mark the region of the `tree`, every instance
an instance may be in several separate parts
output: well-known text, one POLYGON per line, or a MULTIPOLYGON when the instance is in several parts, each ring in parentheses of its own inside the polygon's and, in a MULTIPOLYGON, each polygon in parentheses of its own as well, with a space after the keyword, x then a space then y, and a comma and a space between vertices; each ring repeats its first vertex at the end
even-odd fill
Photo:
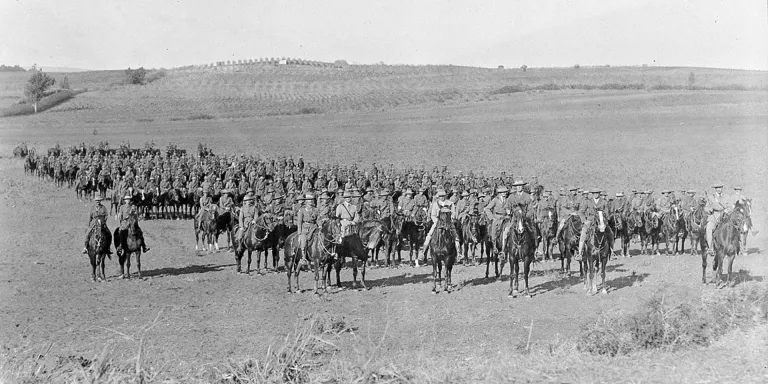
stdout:
POLYGON ((63 80, 60 83, 61 88, 64 89, 70 89, 69 81, 68 80, 68 76, 64 76, 63 80))
POLYGON ((55 84, 55 79, 42 72, 42 70, 37 70, 36 65, 32 67, 34 71, 28 80, 25 89, 25 95, 34 105, 34 112, 37 113, 38 102, 42 99, 47 89, 51 87, 55 84))

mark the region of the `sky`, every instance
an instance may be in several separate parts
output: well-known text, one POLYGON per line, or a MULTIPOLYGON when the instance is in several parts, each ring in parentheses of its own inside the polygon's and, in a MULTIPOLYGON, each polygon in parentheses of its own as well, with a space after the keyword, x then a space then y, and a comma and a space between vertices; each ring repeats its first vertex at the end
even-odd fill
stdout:
POLYGON ((572 0, 500 0, 478 1, 435 0, 313 0, 309 1, 173 0, 0 0, 0 64, 10 65, 96 69, 121 69, 129 67, 165 68, 230 60, 286 57, 325 61, 346 60, 351 63, 422 64, 448 64, 487 67, 505 66, 556 67, 579 65, 642 65, 714 67, 768 70, 768 0, 572 0))

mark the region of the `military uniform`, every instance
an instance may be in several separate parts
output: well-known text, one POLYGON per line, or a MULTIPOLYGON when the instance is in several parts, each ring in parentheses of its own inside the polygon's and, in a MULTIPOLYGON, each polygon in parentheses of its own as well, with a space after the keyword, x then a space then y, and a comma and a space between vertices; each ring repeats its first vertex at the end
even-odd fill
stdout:
MULTIPOLYGON (((93 205, 89 213, 89 217, 88 228, 86 234, 85 243, 85 247, 87 250, 88 243, 95 228, 96 230, 96 224, 100 222, 106 229, 106 223, 108 212, 106 207, 100 203, 100 199, 98 203, 93 205)), ((109 231, 108 227, 106 231, 109 231)))
POLYGON ((580 208, 580 215, 583 221, 583 223, 579 240, 579 250, 577 256, 577 260, 580 260, 584 243, 587 239, 586 238, 587 232, 593 222, 597 222, 600 226, 600 218, 602 215, 602 220, 603 230, 607 229, 605 233, 609 236, 608 242, 611 248, 613 247, 613 232, 607 224, 608 218, 603 215, 607 214, 608 209, 606 200, 600 197, 599 197, 596 199, 590 199, 580 208))
MULTIPOLYGON (((453 223, 453 218, 457 217, 457 212, 455 204, 449 200, 442 201, 436 200, 430 205, 429 214, 432 221, 432 225, 425 238, 424 245, 428 247, 435 229, 438 226, 439 216, 441 212, 450 212, 450 217, 451 221, 448 226, 454 238, 457 253, 457 257, 461 257, 462 250, 460 246, 458 233, 457 232, 456 227, 453 223)), ((438 192, 436 196, 445 196, 445 192, 438 192)))
POLYGON ((709 214, 706 226, 706 237, 708 249, 708 252, 713 253, 713 231, 715 227, 720 220, 724 212, 730 207, 727 201, 727 197, 716 191, 708 195, 707 204, 705 209, 709 214))
POLYGON ((335 214, 337 218, 341 219, 341 227, 343 236, 346 236, 350 234, 350 229, 353 224, 357 224, 360 220, 360 217, 357 212, 357 207, 354 205, 345 201, 338 205, 336 208, 335 214))
MULTIPOLYGON (((236 244, 240 243, 244 234, 248 229, 259 217, 260 212, 258 208, 254 204, 250 204, 246 202, 240 210, 238 221, 238 227, 235 233, 235 240, 236 244)), ((246 197, 246 201, 252 201, 253 197, 251 196, 246 197)))
POLYGON ((501 225, 506 215, 505 203, 507 198, 500 194, 495 197, 488 203, 484 209, 485 216, 491 221, 491 240, 494 245, 501 229, 501 225))
POLYGON ((308 244, 309 237, 316 228, 319 215, 317 208, 310 206, 305 206, 298 210, 297 221, 299 233, 299 245, 305 252, 305 257, 308 244))
POLYGON ((120 223, 120 231, 128 230, 128 228, 130 223, 129 219, 133 217, 135 219, 134 224, 135 225, 134 229, 141 240, 141 247, 143 248, 143 252, 146 252, 150 249, 146 245, 143 235, 143 232, 138 225, 138 212, 136 206, 131 203, 121 205, 118 215, 118 220, 120 223))

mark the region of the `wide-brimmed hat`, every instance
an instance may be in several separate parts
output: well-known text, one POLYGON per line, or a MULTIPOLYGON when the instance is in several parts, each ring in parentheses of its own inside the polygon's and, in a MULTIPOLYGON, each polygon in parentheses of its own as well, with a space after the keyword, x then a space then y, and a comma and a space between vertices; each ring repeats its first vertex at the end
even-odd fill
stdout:
POLYGON ((593 188, 595 189, 584 190, 584 192, 594 193, 599 194, 602 192, 599 188, 593 188))
POLYGON ((323 200, 330 199, 330 195, 328 193, 324 192, 320 194, 318 198, 321 200, 323 200))
POLYGON ((243 199, 243 201, 250 201, 254 200, 254 197, 250 195, 246 195, 243 199))
POLYGON ((366 190, 366 192, 374 192, 374 189, 372 187, 368 187, 366 190))
POLYGON ((470 195, 465 189, 461 194, 462 197, 468 197, 470 195))
POLYGON ((691 190, 687 190, 686 193, 695 194, 696 192, 696 190, 690 189, 691 190))
POLYGON ((414 193, 414 191, 410 188, 408 188, 405 192, 405 194, 409 194, 413 195, 414 193))
POLYGON ((103 195, 102 197, 101 193, 96 193, 94 197, 94 201, 102 201, 103 199, 103 195))
POLYGON ((721 182, 717 182, 712 185, 712 188, 721 188, 725 185, 721 182))
POLYGON ((736 190, 742 190, 744 189, 740 186, 734 186, 733 189, 736 190))
POLYGON ((624 195, 624 193, 622 192, 617 192, 616 195, 616 197, 623 197, 624 195))
POLYGON ((123 198, 123 200, 131 200, 132 198, 133 197, 129 195, 125 195, 123 198))
POLYGON ((511 185, 516 187, 519 186, 523 186, 527 184, 527 183, 522 180, 517 180, 511 185))
POLYGON ((570 187, 568 190, 571 191, 578 191, 579 188, 575 186, 570 187))
POLYGON ((509 189, 505 186, 501 185, 503 186, 498 187, 496 191, 498 193, 508 193, 509 191, 509 189))
POLYGON ((310 200, 314 201, 315 199, 315 195, 311 193, 307 193, 301 198, 298 199, 301 200, 310 200))
POLYGON ((439 189, 438 191, 437 189, 436 196, 439 197, 443 197, 447 196, 445 190, 439 189))
POLYGON ((379 194, 379 196, 389 196, 390 194, 389 190, 387 189, 383 189, 379 194))

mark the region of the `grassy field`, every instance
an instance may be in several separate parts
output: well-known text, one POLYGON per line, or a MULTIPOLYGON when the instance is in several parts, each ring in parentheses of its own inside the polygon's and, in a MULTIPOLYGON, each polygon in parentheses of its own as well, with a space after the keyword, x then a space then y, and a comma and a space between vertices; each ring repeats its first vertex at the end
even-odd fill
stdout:
MULTIPOLYGON (((145 114, 135 107, 54 111, 69 107, 87 93, 41 115, 0 120, 0 155, 10 157, 13 146, 23 140, 33 147, 130 140, 136 147, 150 140, 162 146, 171 141, 191 150, 201 141, 217 152, 268 155, 303 153, 308 162, 413 165, 447 164, 451 172, 479 170, 494 174, 504 171, 527 177, 535 173, 546 186, 602 187, 610 190, 681 188, 707 189, 714 180, 743 185, 754 200, 754 223, 761 231, 735 263, 737 288, 722 290, 700 284, 701 258, 689 256, 640 256, 633 245, 633 257, 608 262, 609 295, 586 297, 578 277, 559 276, 551 263, 536 264, 531 282, 533 299, 507 298, 508 277, 501 282, 485 279, 483 267, 457 266, 453 273, 459 289, 449 295, 430 295, 431 268, 375 268, 368 271, 369 291, 343 290, 319 297, 307 292, 288 296, 285 274, 236 276, 231 252, 196 253, 191 221, 149 221, 141 223, 152 251, 141 258, 145 279, 117 280, 116 260, 107 262, 108 283, 90 284, 90 267, 80 251, 89 207, 75 200, 74 192, 23 175, 21 160, 0 159, 0 302, 1 381, 87 381, 96 377, 137 381, 137 370, 149 382, 233 382, 277 377, 285 381, 334 382, 703 382, 764 382, 768 377, 767 329, 758 304, 755 319, 744 320, 743 307, 726 307, 740 319, 731 323, 734 329, 701 345, 634 350, 614 357, 589 353, 579 347, 584 334, 609 316, 643 313, 661 296, 673 315, 678 303, 698 308, 708 303, 741 303, 748 292, 764 292, 768 268, 765 257, 768 210, 768 93, 760 91, 715 91, 577 90, 515 93, 485 97, 505 82, 491 81, 497 71, 456 68, 475 77, 487 72, 491 79, 477 88, 484 98, 468 102, 416 102, 404 106, 304 115, 259 116, 258 110, 238 119, 172 120, 174 116, 208 113, 207 109, 166 110, 177 102, 154 92, 158 106, 143 104, 145 114)), ((142 91, 186 77, 221 75, 171 72, 146 88, 99 91, 112 95, 142 91)), ((346 93, 350 90, 376 86, 359 81, 339 80, 340 93, 351 95, 346 100, 362 100, 364 92, 346 93)), ((686 85, 689 69, 681 69, 658 80, 686 85)), ((415 94, 415 80, 403 79, 403 94, 415 94)), ((311 287, 312 277, 302 272, 301 287, 311 287)), ((286 81, 269 94, 283 94, 286 81)), ((347 285, 352 274, 346 269, 341 274, 347 285)), ((378 87, 391 89, 390 81, 380 81, 378 87)), ((474 81, 467 80, 459 89, 470 89, 474 81)), ((197 106, 212 102, 203 96, 197 106)))
MULTIPOLYGON (((768 90, 768 76, 766 72, 717 69, 648 67, 531 68, 524 72, 519 69, 503 70, 448 66, 351 66, 341 69, 304 66, 268 66, 264 65, 216 70, 207 69, 169 70, 164 78, 143 86, 117 86, 123 79, 123 71, 102 71, 67 74, 72 88, 91 90, 45 114, 24 118, 24 122, 51 124, 64 122, 109 123, 164 122, 215 118, 236 119, 280 115, 396 110, 405 108, 474 103, 492 100, 502 100, 510 90, 534 92, 542 91, 553 92, 574 89, 606 88, 610 90, 637 89, 653 91, 673 88, 768 90)), ((0 108, 21 97, 26 73, 0 73, 0 108)))

